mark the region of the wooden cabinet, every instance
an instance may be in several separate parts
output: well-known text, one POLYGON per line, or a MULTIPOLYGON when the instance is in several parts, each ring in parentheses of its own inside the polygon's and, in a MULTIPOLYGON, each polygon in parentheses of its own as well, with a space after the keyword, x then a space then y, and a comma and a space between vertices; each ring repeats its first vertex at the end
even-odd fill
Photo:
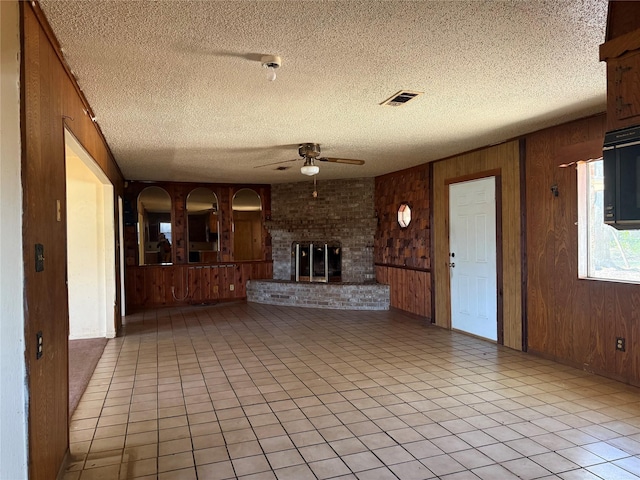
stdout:
POLYGON ((640 50, 636 50, 616 58, 612 58, 607 61, 607 131, 615 130, 640 124, 640 50))
POLYGON ((640 2, 633 1, 621 1, 611 0, 608 5, 606 40, 600 47, 600 61, 607 61, 607 116, 606 127, 607 131, 640 125, 640 27, 640 2))

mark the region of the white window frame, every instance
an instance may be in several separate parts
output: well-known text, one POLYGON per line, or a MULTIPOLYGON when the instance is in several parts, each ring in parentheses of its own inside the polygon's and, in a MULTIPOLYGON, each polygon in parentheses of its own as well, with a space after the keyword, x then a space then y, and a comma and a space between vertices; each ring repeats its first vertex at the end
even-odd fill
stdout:
MULTIPOLYGON (((583 279, 623 283, 640 284, 640 273, 636 279, 625 276, 627 278, 608 276, 598 276, 595 269, 590 269, 591 253, 589 233, 591 230, 589 222, 589 170, 589 163, 594 162, 602 161, 602 158, 577 162, 577 171, 578 231, 578 278, 583 279)), ((606 227, 612 229, 612 233, 623 255, 622 248, 618 240, 617 231, 610 227, 606 227)))

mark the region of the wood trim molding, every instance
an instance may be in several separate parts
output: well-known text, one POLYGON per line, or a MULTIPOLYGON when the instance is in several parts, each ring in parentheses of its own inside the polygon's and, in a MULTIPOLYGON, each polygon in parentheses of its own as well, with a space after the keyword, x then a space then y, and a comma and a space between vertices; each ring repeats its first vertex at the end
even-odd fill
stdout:
POLYGON ((520 182, 520 201, 521 223, 521 229, 520 233, 521 237, 521 309, 522 335, 522 351, 526 352, 528 348, 528 343, 527 334, 528 330, 527 313, 527 280, 528 276, 527 261, 527 253, 526 228, 527 224, 526 205, 526 141, 523 137, 519 143, 520 182))
POLYGON ((502 187, 502 179, 501 175, 495 175, 495 192, 496 238, 496 289, 497 299, 496 309, 497 331, 497 343, 504 346, 504 299, 503 278, 504 274, 503 269, 503 242, 502 187))
POLYGON ((637 29, 608 41, 600 45, 599 49, 600 61, 606 61, 610 59, 619 57, 629 51, 640 49, 640 29, 637 29))
POLYGON ((497 177, 501 176, 501 169, 499 168, 497 169, 493 169, 461 176, 449 178, 445 179, 445 185, 470 181, 493 176, 497 177))
POLYGON ((427 268, 422 268, 406 266, 402 265, 388 264, 376 262, 375 261, 374 266, 379 267, 389 268, 393 268, 402 270, 406 270, 422 272, 429 273, 431 272, 431 269, 427 268))
POLYGON ((603 146, 604 142, 604 137, 592 140, 563 146, 556 151, 556 158, 558 156, 559 164, 585 160, 597 159, 602 157, 603 146))
MULTIPOLYGON (((429 256, 432 266, 435 258, 435 247, 434 249, 435 241, 434 216, 434 163, 429 163, 429 215, 430 235, 429 256)), ((432 324, 436 324, 435 291, 435 269, 432 268, 430 272, 430 277, 431 287, 430 291, 431 299, 431 305, 430 320, 432 324)))
MULTIPOLYGON (((75 78, 62 53, 61 47, 45 15, 37 1, 21 2, 22 3, 28 3, 47 38, 50 43, 66 74, 72 84, 84 107, 87 115, 94 118, 94 114, 89 103, 75 78)), ((120 168, 98 123, 94 122, 94 126, 106 149, 111 159, 121 178, 126 179, 120 168)))

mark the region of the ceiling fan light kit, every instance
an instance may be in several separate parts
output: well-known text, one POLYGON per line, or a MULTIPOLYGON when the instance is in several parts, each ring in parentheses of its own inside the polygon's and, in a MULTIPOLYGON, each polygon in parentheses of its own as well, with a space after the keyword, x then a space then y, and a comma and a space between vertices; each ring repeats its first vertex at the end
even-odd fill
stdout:
POLYGON ((306 157, 304 165, 301 168, 301 174, 309 176, 313 176, 319 173, 319 168, 318 166, 314 164, 314 159, 310 157, 306 157))
POLYGON ((282 62, 280 56, 268 55, 263 55, 261 59, 262 65, 265 68, 267 68, 267 79, 270 81, 274 81, 276 78, 276 72, 275 70, 281 66, 282 62))
MULTIPOLYGON (((365 160, 326 157, 320 157, 320 145, 316 143, 303 143, 299 145, 298 152, 300 157, 304 160, 304 164, 300 170, 303 175, 311 176, 318 175, 320 168, 314 163, 317 161, 337 163, 353 165, 363 165, 365 160)), ((263 165, 259 165, 253 168, 258 168, 296 161, 300 159, 294 159, 290 160, 280 161, 263 165)), ((288 167, 277 167, 276 170, 286 170, 288 167)))

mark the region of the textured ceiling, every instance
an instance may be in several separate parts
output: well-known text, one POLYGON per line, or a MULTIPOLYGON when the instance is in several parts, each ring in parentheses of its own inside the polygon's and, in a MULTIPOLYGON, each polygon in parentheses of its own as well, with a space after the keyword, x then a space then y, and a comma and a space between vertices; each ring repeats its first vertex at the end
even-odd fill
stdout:
POLYGON ((303 160, 283 164, 288 170, 256 166, 297 158, 297 143, 320 142, 323 156, 364 159, 364 167, 321 162, 318 180, 379 175, 498 142, 536 129, 605 110, 606 66, 598 60, 598 45, 604 42, 607 0, 495 1, 176 1, 46 1, 40 3, 126 179, 148 180, 273 183, 309 180, 298 172, 303 160), (402 88, 425 93, 400 108, 379 105, 402 88), (259 60, 263 54, 281 55, 282 65, 274 82, 269 82, 259 60))

